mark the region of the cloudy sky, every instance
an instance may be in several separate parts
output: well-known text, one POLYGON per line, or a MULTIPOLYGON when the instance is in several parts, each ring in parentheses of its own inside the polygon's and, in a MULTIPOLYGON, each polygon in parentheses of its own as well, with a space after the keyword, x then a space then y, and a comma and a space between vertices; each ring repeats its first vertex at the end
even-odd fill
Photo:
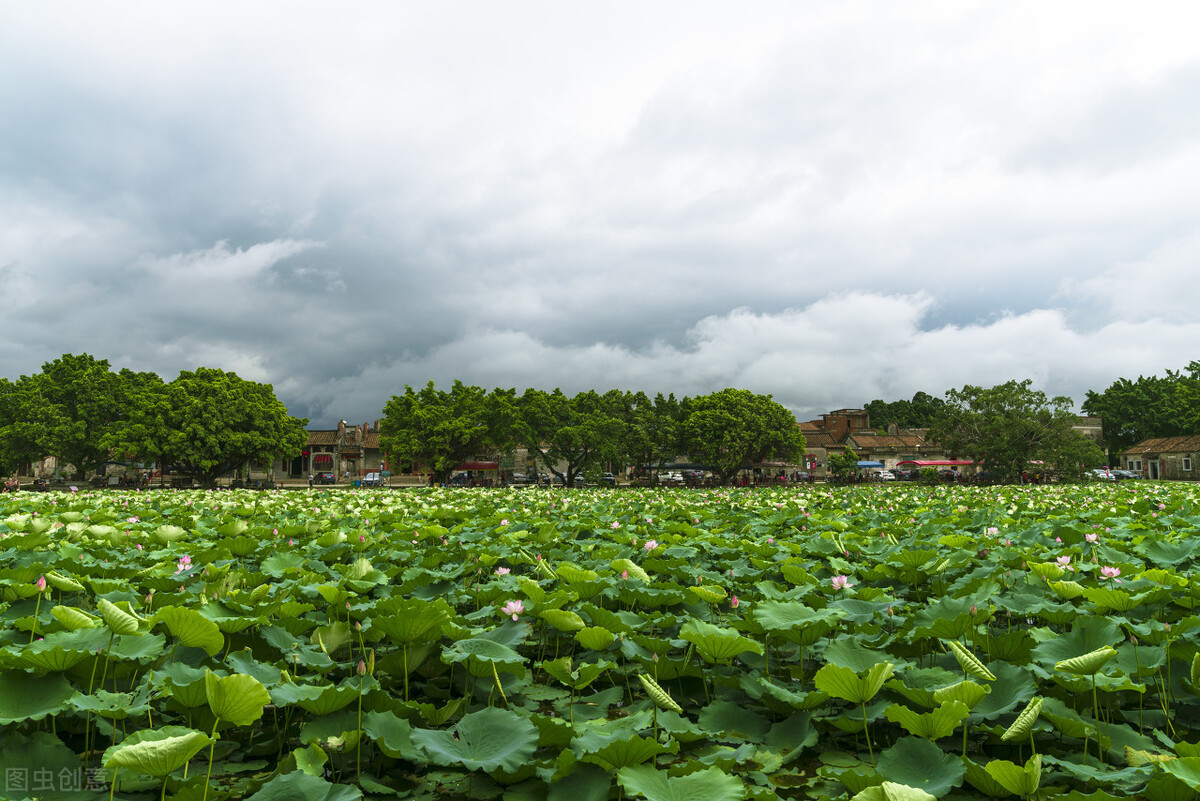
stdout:
POLYGON ((391 394, 429 381, 576 391, 614 388, 696 394, 731 386, 772 394, 804 420, 833 409, 1027 377, 1047 393, 1073 396, 1200 359, 1200 54, 1196 3, 874 2, 438 2, 434 3, 5 3, 0 11, 0 374, 14 379, 69 351, 165 377, 204 364, 270 383, 290 409, 318 426, 375 419, 391 394))

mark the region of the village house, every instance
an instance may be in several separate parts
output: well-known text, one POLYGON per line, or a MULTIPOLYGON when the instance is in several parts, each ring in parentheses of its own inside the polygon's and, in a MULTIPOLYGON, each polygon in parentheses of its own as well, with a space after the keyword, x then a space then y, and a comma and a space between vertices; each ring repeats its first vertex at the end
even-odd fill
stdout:
POLYGON ((1197 461, 1200 456, 1200 435, 1145 439, 1121 453, 1121 467, 1140 474, 1149 479, 1188 480, 1193 481, 1199 479, 1197 461))

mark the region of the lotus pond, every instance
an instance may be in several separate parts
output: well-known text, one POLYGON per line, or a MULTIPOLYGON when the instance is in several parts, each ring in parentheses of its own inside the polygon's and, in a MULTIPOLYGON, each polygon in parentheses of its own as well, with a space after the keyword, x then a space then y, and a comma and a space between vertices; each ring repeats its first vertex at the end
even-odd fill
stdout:
POLYGON ((1200 787, 1200 584, 1190 579, 1200 543, 1200 487, 1133 483, 1112 486, 1015 488, 801 487, 778 490, 467 490, 21 494, 0 499, 0 796, 17 799, 219 799, 496 798, 536 801, 806 799, 1042 798, 1189 801, 1200 787))

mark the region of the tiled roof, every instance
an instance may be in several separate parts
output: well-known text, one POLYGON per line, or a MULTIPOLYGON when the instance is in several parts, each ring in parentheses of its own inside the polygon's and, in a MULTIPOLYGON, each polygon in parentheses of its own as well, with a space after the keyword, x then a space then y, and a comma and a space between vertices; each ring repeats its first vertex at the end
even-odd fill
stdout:
POLYGON ((1200 435, 1145 439, 1123 452, 1129 454, 1174 453, 1187 453, 1200 451, 1200 435))
POLYGON ((877 448, 914 448, 931 447, 930 443, 921 436, 908 434, 890 435, 883 435, 871 433, 855 432, 850 435, 854 443, 862 447, 877 448))
POLYGON ((308 432, 308 445, 335 445, 337 440, 337 430, 320 430, 314 431, 310 430, 308 432))
POLYGON ((838 443, 832 435, 827 432, 822 431, 804 432, 806 443, 806 447, 817 448, 834 448, 838 447, 838 443))

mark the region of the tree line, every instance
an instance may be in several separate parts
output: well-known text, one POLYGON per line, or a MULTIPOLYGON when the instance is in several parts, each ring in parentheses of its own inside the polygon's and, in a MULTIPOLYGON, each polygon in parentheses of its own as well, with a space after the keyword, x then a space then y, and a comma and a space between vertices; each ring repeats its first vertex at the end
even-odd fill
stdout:
POLYGON ((0 377, 0 468, 7 476, 20 465, 51 455, 72 466, 79 481, 91 472, 104 472, 109 461, 161 462, 207 487, 214 486, 217 478, 252 461, 298 454, 307 440, 307 419, 290 416, 269 385, 246 380, 230 372, 204 367, 182 372, 169 383, 153 372, 112 371, 108 362, 86 354, 65 356, 45 364, 39 373, 12 381, 0 377))
MULTIPOLYGON (((432 381, 418 391, 409 386, 386 402, 380 444, 393 462, 420 462, 443 482, 457 466, 482 454, 525 448, 537 465, 571 485, 581 476, 610 464, 635 464, 655 472, 682 455, 708 468, 723 484, 749 463, 800 461, 806 445, 792 413, 768 396, 731 388, 693 398, 615 390, 567 395, 558 390, 483 389, 456 381, 449 390, 438 390, 432 381)), ((8 475, 20 465, 51 455, 74 467, 76 478, 102 471, 109 460, 167 463, 206 486, 249 462, 297 455, 307 441, 307 420, 290 416, 269 385, 241 379, 234 373, 204 367, 182 372, 168 383, 153 372, 113 371, 108 362, 85 354, 64 354, 34 375, 0 380, 0 471, 8 475)), ((1105 461, 1104 454, 1075 431, 1071 398, 1048 398, 1026 379, 985 388, 968 385, 945 393, 945 400, 920 391, 910 400, 866 403, 874 427, 927 428, 927 438, 951 455, 970 459, 1001 476, 1016 477, 1031 463, 1049 463, 1068 476, 1105 461)), ((1123 450, 1146 438, 1200 434, 1200 360, 1179 371, 1132 380, 1120 378, 1102 392, 1088 391, 1082 410, 1103 420, 1104 443, 1113 464, 1123 450)))
POLYGON ((565 486, 574 486, 579 477, 604 471, 607 465, 635 464, 654 474, 683 454, 712 472, 720 483, 726 484, 734 474, 750 464, 775 461, 793 463, 803 458, 805 442, 792 413, 766 395, 730 388, 702 396, 678 399, 673 395, 649 397, 645 392, 611 390, 602 394, 593 390, 569 396, 559 390, 484 389, 457 381, 449 390, 438 390, 432 381, 418 391, 410 386, 387 402, 381 425, 381 447, 396 462, 419 462, 432 472, 434 481, 444 482, 459 465, 484 453, 500 453, 523 447, 537 467, 557 476, 565 486))

